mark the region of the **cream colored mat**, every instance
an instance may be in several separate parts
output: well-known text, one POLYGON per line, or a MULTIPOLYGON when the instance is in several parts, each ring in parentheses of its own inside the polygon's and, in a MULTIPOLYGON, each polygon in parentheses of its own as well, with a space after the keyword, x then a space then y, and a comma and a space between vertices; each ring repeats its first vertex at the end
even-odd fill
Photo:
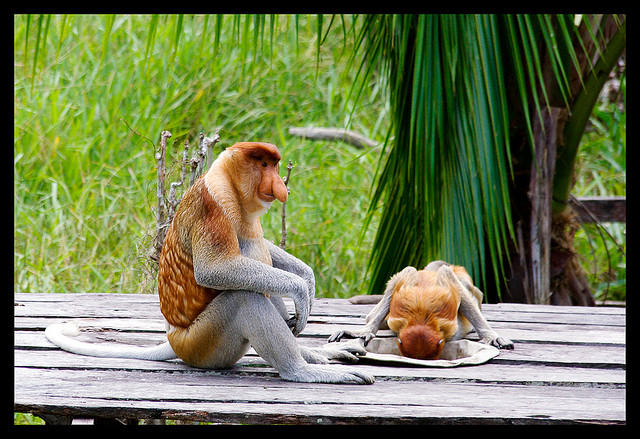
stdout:
MULTIPOLYGON (((499 349, 493 346, 464 339, 462 340, 446 342, 439 360, 420 360, 402 356, 399 351, 395 337, 375 337, 366 345, 367 354, 359 357, 359 361, 376 364, 387 365, 431 367, 452 367, 482 364, 499 355, 499 349)), ((340 346, 356 345, 363 346, 364 340, 360 338, 336 343, 330 343, 324 346, 340 349, 340 346)))

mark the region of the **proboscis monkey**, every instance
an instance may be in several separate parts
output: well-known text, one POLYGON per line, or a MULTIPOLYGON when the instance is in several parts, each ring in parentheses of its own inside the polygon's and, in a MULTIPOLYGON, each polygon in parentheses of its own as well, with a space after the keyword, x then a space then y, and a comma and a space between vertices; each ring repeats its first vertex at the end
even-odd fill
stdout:
POLYGON ((237 362, 251 346, 288 381, 371 384, 374 377, 361 371, 340 366, 321 366, 308 363, 328 363, 330 358, 355 361, 358 351, 299 347, 295 338, 306 325, 315 294, 315 280, 312 268, 264 238, 259 216, 267 211, 274 200, 287 201, 288 191, 279 175, 278 164, 281 156, 276 146, 268 143, 245 142, 236 144, 222 152, 205 175, 199 179, 185 193, 165 238, 159 262, 158 286, 161 311, 166 319, 168 342, 152 348, 128 347, 112 347, 80 342, 64 336, 77 330, 72 326, 54 325, 46 329, 46 336, 55 344, 66 350, 85 355, 163 360, 179 357, 187 364, 201 368, 228 368, 237 362), (281 296, 292 297, 296 315, 290 319, 281 296))
POLYGON ((463 339, 474 327, 480 338, 480 342, 487 343, 502 349, 513 349, 513 342, 498 335, 491 327, 481 312, 482 292, 474 286, 471 278, 462 266, 453 266, 443 261, 434 261, 419 271, 412 267, 407 267, 392 277, 387 284, 383 297, 367 316, 365 325, 360 331, 337 331, 329 338, 330 342, 339 341, 342 337, 353 338, 363 338, 366 346, 379 329, 390 329, 398 335, 398 346, 403 356, 420 359, 438 359, 446 341, 463 339))

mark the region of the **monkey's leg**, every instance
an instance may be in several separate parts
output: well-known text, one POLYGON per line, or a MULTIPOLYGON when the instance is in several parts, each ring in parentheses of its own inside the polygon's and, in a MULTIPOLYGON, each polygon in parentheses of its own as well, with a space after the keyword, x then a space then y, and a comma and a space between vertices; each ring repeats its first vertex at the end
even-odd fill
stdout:
POLYGON ((437 261, 433 261, 428 264, 425 268, 424 270, 429 271, 438 271, 439 268, 443 266, 450 266, 450 264, 444 261, 438 260, 437 261))
POLYGON ((295 317, 291 317, 288 312, 283 300, 281 296, 270 296, 270 300, 276 309, 282 317, 287 323, 288 326, 292 329, 294 328, 297 320, 295 317))
POLYGON ((449 266, 442 266, 438 271, 439 276, 441 274, 445 275, 454 287, 458 289, 460 297, 460 305, 459 312, 470 321, 480 338, 480 342, 492 345, 501 349, 513 349, 513 342, 508 339, 501 337, 490 325, 482 313, 478 301, 478 292, 482 297, 482 292, 474 286, 470 286, 476 290, 473 295, 462 283, 449 266))
POLYGON ((232 367, 248 350, 250 345, 246 338, 240 336, 234 326, 237 319, 232 293, 228 292, 222 292, 208 304, 206 308, 198 315, 188 328, 182 328, 169 326, 167 336, 171 346, 180 359, 191 366, 208 369, 224 369, 232 367))
MULTIPOLYGON (((355 346, 342 347, 338 349, 330 349, 326 347, 318 348, 311 348, 299 346, 301 354, 307 363, 324 364, 329 363, 332 359, 349 362, 358 362, 358 355, 365 355, 366 351, 364 348, 360 349, 355 346)), ((295 317, 290 317, 281 296, 271 296, 270 300, 278 312, 283 318, 287 324, 291 330, 295 325, 295 317)))
POLYGON ((242 340, 247 340, 260 356, 277 369, 282 378, 289 381, 335 383, 371 384, 375 380, 369 375, 360 371, 334 366, 321 366, 308 364, 304 359, 294 336, 284 320, 272 304, 264 295, 251 292, 236 291, 221 293, 214 301, 221 297, 224 301, 224 307, 235 316, 226 331, 237 334, 242 340))
POLYGON ((310 302, 309 284, 302 277, 287 271, 273 267, 256 260, 242 256, 235 257, 229 260, 212 260, 205 257, 209 250, 205 248, 199 250, 199 256, 194 247, 194 275, 197 283, 220 291, 250 291, 272 296, 288 296, 293 300, 295 308, 295 319, 293 333, 297 336, 306 325, 311 306, 310 302))

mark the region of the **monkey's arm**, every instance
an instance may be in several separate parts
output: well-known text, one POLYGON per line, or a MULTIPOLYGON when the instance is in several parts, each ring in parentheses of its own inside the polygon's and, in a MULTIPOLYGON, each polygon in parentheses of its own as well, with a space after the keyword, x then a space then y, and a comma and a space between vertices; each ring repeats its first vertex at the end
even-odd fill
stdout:
POLYGON ((483 296, 483 293, 476 287, 468 282, 462 280, 456 276, 450 266, 443 266, 438 269, 438 273, 443 272, 452 284, 458 289, 460 296, 460 305, 459 312, 467 318, 474 327, 482 343, 490 344, 501 349, 514 349, 513 343, 511 340, 501 337, 490 325, 482 313, 477 299, 475 298, 470 290, 474 291, 476 295, 483 296))
POLYGON ((279 247, 267 240, 265 240, 271 256, 273 267, 292 273, 304 279, 308 287, 309 303, 310 309, 312 305, 315 297, 315 278, 313 270, 308 265, 279 247))
POLYGON ((366 317, 365 324, 360 330, 354 331, 343 330, 334 332, 328 339, 329 342, 338 342, 342 337, 353 338, 363 338, 365 347, 372 338, 373 338, 388 315, 393 294, 399 284, 415 285, 417 282, 417 270, 413 267, 409 266, 393 276, 388 282, 382 298, 370 312, 366 317))
POLYGON ((225 258, 215 258, 207 257, 207 252, 198 252, 194 247, 193 259, 194 276, 198 284, 222 291, 250 291, 268 295, 287 296, 292 298, 295 306, 296 320, 293 332, 297 336, 306 325, 310 308, 307 282, 301 277, 293 273, 273 267, 253 259, 239 255, 225 258))

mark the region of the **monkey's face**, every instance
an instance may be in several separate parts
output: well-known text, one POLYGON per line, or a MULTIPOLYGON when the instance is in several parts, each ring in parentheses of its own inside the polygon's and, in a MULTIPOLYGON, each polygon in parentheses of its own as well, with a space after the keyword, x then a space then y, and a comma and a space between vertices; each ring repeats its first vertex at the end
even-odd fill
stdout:
POLYGON ((259 166, 259 169, 256 174, 257 176, 259 172, 259 182, 257 186, 257 197, 264 203, 268 203, 269 205, 276 199, 282 202, 286 201, 288 197, 288 191, 282 179, 279 175, 279 166, 278 161, 266 158, 258 158, 255 162, 254 166, 259 166))
POLYGON ((398 334, 398 346, 403 356, 417 359, 428 360, 433 360, 439 358, 443 348, 444 342, 439 333, 428 325, 424 324, 409 325, 398 334))
POLYGON ((286 201, 288 197, 288 191, 282 179, 279 175, 279 161, 281 157, 279 152, 275 146, 267 143, 247 142, 236 144, 228 149, 232 150, 233 170, 232 174, 244 208, 248 212, 264 213, 276 199, 282 202, 286 201))

